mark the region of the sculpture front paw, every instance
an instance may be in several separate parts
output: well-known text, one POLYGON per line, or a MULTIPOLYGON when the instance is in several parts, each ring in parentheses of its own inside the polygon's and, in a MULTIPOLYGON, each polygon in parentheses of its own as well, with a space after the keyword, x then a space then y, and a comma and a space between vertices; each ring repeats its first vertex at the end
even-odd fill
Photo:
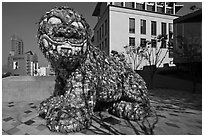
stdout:
POLYGON ((84 129, 86 129, 90 127, 91 123, 91 115, 90 117, 92 111, 85 106, 83 105, 73 106, 69 99, 65 96, 58 96, 56 97, 51 97, 41 103, 40 106, 39 115, 47 120, 47 126, 51 131, 62 132, 60 133, 78 132, 84 129))
POLYGON ((91 118, 89 114, 85 108, 75 108, 71 107, 65 106, 63 108, 59 109, 53 110, 51 114, 47 120, 47 125, 50 130, 53 131, 64 133, 77 132, 81 131, 90 127, 91 123, 91 118))

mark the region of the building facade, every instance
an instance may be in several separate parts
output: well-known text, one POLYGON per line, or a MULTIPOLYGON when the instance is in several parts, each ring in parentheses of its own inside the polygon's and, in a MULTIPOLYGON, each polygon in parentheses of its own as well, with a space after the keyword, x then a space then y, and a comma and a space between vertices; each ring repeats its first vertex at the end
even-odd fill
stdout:
POLYGON ((15 35, 13 35, 11 39, 11 51, 9 52, 8 63, 7 62, 9 73, 10 71, 12 75, 17 76, 23 76, 27 75, 32 76, 37 76, 38 74, 38 60, 37 55, 32 53, 32 51, 27 51, 29 52, 24 53, 24 47, 22 39, 15 35))
POLYGON ((174 39, 173 54, 174 60, 173 60, 175 64, 186 64, 192 61, 200 63, 202 62, 202 11, 201 9, 194 12, 181 17, 176 19, 173 21, 174 25, 174 39))
MULTIPOLYGON (((109 54, 113 50, 120 52, 125 52, 124 46, 138 46, 142 44, 146 41, 153 41, 158 35, 162 34, 166 34, 168 35, 173 32, 173 20, 177 18, 176 13, 183 5, 178 5, 174 2, 169 3, 165 2, 144 2, 140 3, 136 2, 98 2, 92 15, 98 17, 98 21, 94 29, 94 44, 106 53, 109 54)), ((162 67, 166 63, 172 65, 173 59, 167 54, 162 63, 157 67, 162 67)), ((144 60, 138 69, 143 69, 143 66, 149 65, 147 60, 144 60)), ((168 47, 164 46, 161 54, 165 54, 168 47)), ((156 46, 162 46, 162 42, 158 42, 156 46)))
POLYGON ((39 76, 51 76, 55 75, 54 69, 52 68, 50 64, 46 67, 39 67, 39 71, 37 72, 39 72, 39 76))

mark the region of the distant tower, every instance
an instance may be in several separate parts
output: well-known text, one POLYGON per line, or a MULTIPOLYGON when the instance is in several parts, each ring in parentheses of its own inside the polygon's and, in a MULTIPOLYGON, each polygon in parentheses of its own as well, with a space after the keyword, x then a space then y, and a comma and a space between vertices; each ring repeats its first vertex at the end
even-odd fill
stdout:
POLYGON ((14 34, 11 38, 11 54, 14 55, 23 55, 24 53, 23 40, 18 37, 18 36, 14 34))

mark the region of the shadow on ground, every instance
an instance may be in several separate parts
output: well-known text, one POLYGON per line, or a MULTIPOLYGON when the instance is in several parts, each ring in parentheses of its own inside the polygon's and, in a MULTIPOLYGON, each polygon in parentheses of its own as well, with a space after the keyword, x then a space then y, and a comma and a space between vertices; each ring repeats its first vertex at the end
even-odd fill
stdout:
POLYGON ((93 134, 104 135, 134 135, 132 134, 141 135, 150 135, 154 134, 154 130, 155 126, 158 121, 158 118, 154 110, 150 116, 143 119, 144 120, 136 121, 131 121, 123 119, 118 118, 105 112, 102 112, 98 113, 92 117, 92 124, 90 128, 84 131, 81 132, 89 135, 91 131, 93 134))
POLYGON ((150 100, 155 101, 160 105, 156 105, 162 109, 168 108, 173 109, 179 108, 182 109, 187 109, 202 110, 202 94, 194 94, 189 92, 183 91, 174 90, 168 89, 157 89, 155 90, 149 90, 150 98, 150 100))

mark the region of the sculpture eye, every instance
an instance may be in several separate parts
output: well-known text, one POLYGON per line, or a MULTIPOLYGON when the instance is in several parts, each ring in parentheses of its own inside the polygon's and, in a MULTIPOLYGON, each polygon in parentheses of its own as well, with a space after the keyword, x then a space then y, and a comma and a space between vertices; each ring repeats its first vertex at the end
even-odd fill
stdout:
POLYGON ((48 21, 48 23, 53 24, 60 24, 61 22, 61 20, 60 19, 55 17, 51 17, 48 21))
POLYGON ((71 25, 77 28, 79 27, 78 23, 77 22, 73 22, 71 25))
POLYGON ((84 27, 81 22, 73 22, 71 25, 77 28, 85 29, 84 28, 84 27))
POLYGON ((84 27, 81 22, 78 22, 79 27, 82 29, 84 29, 84 27))

